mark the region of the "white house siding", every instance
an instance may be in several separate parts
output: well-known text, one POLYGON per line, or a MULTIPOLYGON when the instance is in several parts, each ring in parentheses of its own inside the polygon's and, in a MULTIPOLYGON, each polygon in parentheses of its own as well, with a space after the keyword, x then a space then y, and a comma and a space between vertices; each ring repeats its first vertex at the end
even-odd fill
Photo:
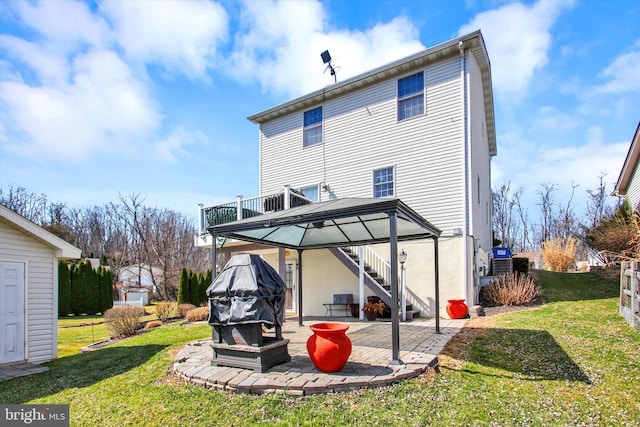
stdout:
POLYGON ((53 249, 5 221, 0 219, 0 261, 25 262, 25 332, 25 340, 26 344, 25 355, 28 361, 37 362, 51 360, 57 356, 57 325, 54 321, 57 317, 57 308, 56 304, 57 296, 57 263, 53 249))
POLYGON ((464 154, 460 74, 460 61, 454 57, 429 66, 425 69, 426 115, 398 122, 396 118, 396 78, 363 89, 325 103, 323 111, 324 144, 302 148, 302 128, 303 112, 297 112, 261 125, 261 193, 279 191, 285 183, 299 188, 325 182, 330 185, 330 192, 321 192, 321 199, 352 197, 371 197, 373 192, 372 177, 374 168, 395 167, 396 195, 435 225, 445 231, 464 226, 464 181, 463 158, 464 154))
POLYGON ((472 196, 471 205, 471 227, 470 234, 480 241, 481 246, 488 251, 492 246, 492 227, 491 223, 492 207, 492 200, 490 166, 490 159, 485 120, 481 72, 474 55, 468 54, 468 67, 471 98, 470 120, 471 154, 471 168, 472 172, 471 183, 472 196))
POLYGON ((636 209, 640 209, 640 175, 637 164, 634 170, 633 176, 629 184, 627 191, 627 196, 631 207, 636 209))

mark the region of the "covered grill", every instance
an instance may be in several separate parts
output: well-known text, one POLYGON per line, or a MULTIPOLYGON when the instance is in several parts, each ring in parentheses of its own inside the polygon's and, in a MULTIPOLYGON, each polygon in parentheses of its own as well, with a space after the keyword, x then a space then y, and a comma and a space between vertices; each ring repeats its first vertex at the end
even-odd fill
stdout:
POLYGON ((284 316, 285 283, 276 271, 258 255, 250 254, 241 254, 233 256, 207 289, 210 310, 209 323, 212 327, 214 357, 211 365, 218 365, 248 368, 263 372, 273 366, 290 360, 287 349, 288 340, 282 339, 281 328, 284 316), (263 326, 268 329, 275 328, 275 337, 262 337, 263 326))

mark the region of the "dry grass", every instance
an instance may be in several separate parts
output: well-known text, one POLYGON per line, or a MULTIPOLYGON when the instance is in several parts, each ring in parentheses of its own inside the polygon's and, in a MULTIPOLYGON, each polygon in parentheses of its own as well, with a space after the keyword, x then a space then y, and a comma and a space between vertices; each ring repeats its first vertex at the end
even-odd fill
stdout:
POLYGON ((540 295, 540 289, 532 277, 526 274, 518 273, 509 273, 497 277, 492 283, 486 286, 481 289, 482 298, 492 305, 505 306, 513 306, 524 305, 533 302, 540 295))
POLYGON ((163 322, 160 320, 154 320, 146 323, 145 324, 144 328, 147 329, 151 329, 157 327, 162 326, 163 322))
POLYGON ((557 238, 548 240, 543 243, 542 256, 544 266, 552 271, 559 272, 566 272, 570 267, 574 267, 578 240, 572 237, 568 238, 557 238))
POLYGON ((209 315, 209 308, 207 307, 199 307, 188 311, 186 314, 186 320, 190 322, 201 321, 207 320, 209 315))

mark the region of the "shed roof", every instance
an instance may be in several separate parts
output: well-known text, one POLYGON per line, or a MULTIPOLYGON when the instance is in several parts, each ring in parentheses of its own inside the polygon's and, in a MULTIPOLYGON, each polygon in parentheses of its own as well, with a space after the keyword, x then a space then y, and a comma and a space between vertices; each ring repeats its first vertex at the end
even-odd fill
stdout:
POLYGON ((55 250, 55 256, 58 258, 76 259, 81 258, 81 250, 41 227, 25 218, 14 211, 0 204, 0 217, 11 223, 17 227, 32 235, 37 239, 41 241, 55 250))

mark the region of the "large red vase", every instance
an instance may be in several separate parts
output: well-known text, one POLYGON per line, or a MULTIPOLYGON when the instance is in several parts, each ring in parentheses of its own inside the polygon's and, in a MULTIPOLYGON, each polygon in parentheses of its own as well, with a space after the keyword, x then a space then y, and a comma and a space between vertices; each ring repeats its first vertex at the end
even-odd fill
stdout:
POLYGON ((340 323, 319 323, 309 327, 315 333, 307 339, 307 350, 312 361, 318 370, 325 372, 336 372, 341 370, 347 362, 352 350, 352 343, 345 331, 350 327, 340 323))
POLYGON ((466 317, 468 312, 468 308, 466 304, 464 299, 450 299, 446 308, 446 310, 451 319, 462 319, 466 317))

